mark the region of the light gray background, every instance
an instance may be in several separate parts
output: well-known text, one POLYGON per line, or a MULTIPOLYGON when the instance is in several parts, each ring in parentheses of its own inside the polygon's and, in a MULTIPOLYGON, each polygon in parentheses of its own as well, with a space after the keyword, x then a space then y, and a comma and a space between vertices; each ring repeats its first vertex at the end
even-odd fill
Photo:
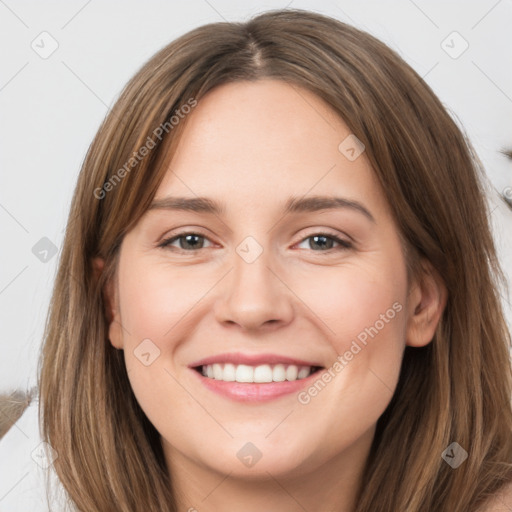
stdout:
MULTIPOLYGON (((398 0, 386 2, 365 0, 240 2, 221 0, 193 0, 185 2, 143 1, 28 1, 0 0, 0 145, 0 223, 2 247, 0 273, 0 391, 34 386, 36 382, 36 363, 72 192, 85 153, 101 121, 127 81, 150 56, 176 37, 197 26, 211 22, 242 20, 264 10, 289 6, 322 12, 366 30, 396 49, 411 66, 422 75, 467 132, 485 165, 495 191, 490 197, 493 223, 502 261, 509 278, 512 274, 512 213, 497 196, 512 183, 512 165, 498 150, 512 146, 512 0, 451 1, 398 0), (59 252, 44 263, 31 250, 45 236, 58 248, 59 252), (465 42, 451 32, 457 31, 470 46, 455 60, 446 51, 448 45, 457 54, 465 42), (51 49, 52 37, 58 44, 57 50, 46 59, 38 54, 51 49)), ((511 308, 503 291, 508 321, 512 323, 511 308)))

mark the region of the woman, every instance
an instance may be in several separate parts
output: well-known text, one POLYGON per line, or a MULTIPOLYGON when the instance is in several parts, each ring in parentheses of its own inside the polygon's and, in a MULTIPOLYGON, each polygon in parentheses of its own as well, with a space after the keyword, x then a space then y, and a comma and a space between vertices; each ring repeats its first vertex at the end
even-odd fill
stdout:
POLYGON ((512 473, 510 342, 497 291, 500 272, 486 214, 481 168, 468 142, 424 81, 389 48, 369 35, 330 18, 300 10, 266 12, 245 23, 214 23, 191 31, 156 54, 129 83, 95 137, 80 174, 70 215, 42 353, 39 388, 43 437, 55 451, 54 469, 77 510, 226 510, 453 511, 494 510, 490 497, 503 504, 512 473))

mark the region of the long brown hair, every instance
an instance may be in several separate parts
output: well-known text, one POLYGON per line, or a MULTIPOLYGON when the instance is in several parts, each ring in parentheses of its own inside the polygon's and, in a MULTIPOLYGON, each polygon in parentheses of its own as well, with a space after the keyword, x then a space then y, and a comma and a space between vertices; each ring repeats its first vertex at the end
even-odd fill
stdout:
POLYGON ((102 291, 113 274, 121 241, 149 206, 187 121, 184 105, 198 101, 213 88, 232 81, 274 79, 309 90, 324 100, 366 146, 366 154, 381 184, 407 248, 408 265, 417 271, 421 257, 429 261, 441 276, 448 290, 448 302, 432 343, 425 347, 405 349, 399 382, 391 402, 379 421, 359 492, 356 512, 471 512, 511 478, 512 449, 511 372, 509 361, 510 335, 504 321, 498 285, 503 280, 490 231, 483 170, 469 142, 426 83, 395 52, 370 35, 331 18, 298 9, 265 12, 244 23, 216 23, 194 29, 159 51, 130 81, 99 130, 86 156, 75 191, 50 309, 40 363, 40 412, 44 438, 59 453, 53 467, 78 510, 158 511, 177 510, 158 433, 141 410, 130 387, 122 353, 109 344, 102 291), (470 455, 464 463, 454 470, 440 455, 454 441, 470 455), (91 263, 96 256, 106 260, 104 272, 97 276, 91 263), (151 148, 140 158, 141 148, 151 144, 151 148), (179 123, 169 121, 181 112, 179 123))

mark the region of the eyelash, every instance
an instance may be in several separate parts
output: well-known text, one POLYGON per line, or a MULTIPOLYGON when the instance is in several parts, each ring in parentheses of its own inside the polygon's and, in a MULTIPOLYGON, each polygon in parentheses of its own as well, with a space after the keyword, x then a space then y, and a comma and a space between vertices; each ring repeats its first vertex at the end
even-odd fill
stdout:
MULTIPOLYGON (((313 251, 314 252, 330 253, 333 251, 347 250, 353 248, 353 244, 352 243, 333 234, 323 232, 319 232, 310 235, 302 239, 299 244, 311 238, 319 236, 334 240, 340 246, 325 250, 313 251)), ((187 236, 192 235, 209 240, 206 236, 193 232, 184 232, 163 240, 157 247, 171 250, 175 252, 188 253, 198 252, 207 248, 194 249, 188 250, 174 247, 170 248, 170 244, 178 240, 187 236)))

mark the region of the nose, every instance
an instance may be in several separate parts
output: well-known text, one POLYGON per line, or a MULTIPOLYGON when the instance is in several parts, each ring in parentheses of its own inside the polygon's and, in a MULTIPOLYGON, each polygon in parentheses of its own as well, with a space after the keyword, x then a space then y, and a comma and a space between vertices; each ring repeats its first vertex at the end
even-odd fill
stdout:
POLYGON ((237 324, 243 331, 272 330, 281 327, 291 322, 293 315, 293 293, 287 286, 283 277, 269 266, 270 262, 266 250, 254 261, 250 263, 235 253, 233 268, 223 281, 222 290, 215 303, 215 317, 222 324, 237 324))

